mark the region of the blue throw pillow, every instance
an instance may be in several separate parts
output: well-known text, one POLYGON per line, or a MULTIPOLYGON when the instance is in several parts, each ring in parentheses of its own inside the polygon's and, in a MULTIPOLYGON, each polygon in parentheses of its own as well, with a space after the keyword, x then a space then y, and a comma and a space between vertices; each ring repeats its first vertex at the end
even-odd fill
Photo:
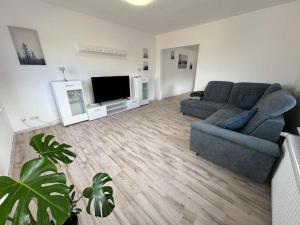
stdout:
POLYGON ((251 118, 255 115, 257 111, 257 107, 255 107, 248 111, 245 111, 225 121, 224 128, 227 129, 235 131, 239 130, 245 126, 251 118))

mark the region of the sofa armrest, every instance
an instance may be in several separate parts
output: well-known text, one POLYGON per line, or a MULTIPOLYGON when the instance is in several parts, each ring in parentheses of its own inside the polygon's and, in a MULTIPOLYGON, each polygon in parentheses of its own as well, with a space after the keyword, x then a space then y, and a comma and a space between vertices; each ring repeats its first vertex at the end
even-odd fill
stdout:
POLYGON ((196 122, 192 124, 192 129, 195 129, 207 134, 223 139, 244 147, 266 154, 271 155, 275 157, 279 157, 280 155, 280 150, 278 145, 270 141, 251 136, 233 131, 225 129, 200 121, 201 122, 196 122))
POLYGON ((192 92, 190 95, 190 97, 198 97, 202 98, 204 95, 204 91, 195 91, 197 92, 192 92))
POLYGON ((283 117, 282 115, 275 118, 268 119, 259 125, 255 130, 250 133, 251 136, 254 136, 262 139, 269 140, 273 142, 278 142, 281 133, 285 124, 285 122, 283 117))

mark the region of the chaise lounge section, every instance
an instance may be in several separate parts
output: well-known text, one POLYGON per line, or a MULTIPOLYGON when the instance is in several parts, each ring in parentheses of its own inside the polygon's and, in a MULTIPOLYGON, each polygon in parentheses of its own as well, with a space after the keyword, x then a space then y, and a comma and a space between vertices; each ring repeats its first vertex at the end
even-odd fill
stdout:
POLYGON ((280 84, 250 83, 237 83, 218 81, 212 81, 207 86, 204 92, 197 92, 200 99, 189 99, 181 102, 181 113, 205 119, 192 124, 190 142, 191 150, 203 157, 233 171, 258 182, 264 182, 268 179, 274 163, 280 155, 280 149, 277 143, 281 132, 285 124, 283 114, 292 108, 296 105, 296 100, 288 91, 282 90, 280 84), (256 112, 253 116, 242 128, 235 130, 225 129, 226 122, 231 119, 251 110, 256 112))

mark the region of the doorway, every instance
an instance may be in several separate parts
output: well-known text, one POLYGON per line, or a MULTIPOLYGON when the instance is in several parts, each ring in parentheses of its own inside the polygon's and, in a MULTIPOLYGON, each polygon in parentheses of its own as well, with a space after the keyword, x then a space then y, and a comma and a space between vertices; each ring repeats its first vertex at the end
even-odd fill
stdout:
POLYGON ((166 49, 162 50, 161 84, 162 98, 165 98, 183 94, 185 93, 192 92, 194 89, 196 75, 197 63, 198 59, 199 45, 192 45, 188 46, 174 48, 166 49))

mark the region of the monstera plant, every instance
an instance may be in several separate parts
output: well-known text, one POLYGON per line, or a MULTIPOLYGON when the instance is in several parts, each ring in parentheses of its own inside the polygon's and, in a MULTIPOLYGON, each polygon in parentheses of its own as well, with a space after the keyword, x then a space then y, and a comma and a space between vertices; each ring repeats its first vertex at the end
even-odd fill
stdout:
POLYGON ((106 217, 113 211, 114 207, 113 189, 105 184, 112 180, 108 174, 104 173, 99 173, 94 176, 92 185, 84 190, 82 195, 77 200, 75 197, 74 185, 67 186, 65 174, 58 172, 56 165, 60 163, 69 164, 73 162, 77 155, 70 151, 71 146, 66 144, 61 144, 54 140, 54 136, 50 135, 45 136, 43 133, 31 137, 30 144, 37 153, 39 157, 25 163, 22 167, 19 180, 15 180, 6 176, 0 176, 0 225, 4 225, 9 221, 14 225, 68 225, 66 224, 74 225, 78 223, 77 215, 83 211, 76 205, 81 198, 87 198, 88 202, 86 209, 87 213, 92 214, 98 217, 106 217))

